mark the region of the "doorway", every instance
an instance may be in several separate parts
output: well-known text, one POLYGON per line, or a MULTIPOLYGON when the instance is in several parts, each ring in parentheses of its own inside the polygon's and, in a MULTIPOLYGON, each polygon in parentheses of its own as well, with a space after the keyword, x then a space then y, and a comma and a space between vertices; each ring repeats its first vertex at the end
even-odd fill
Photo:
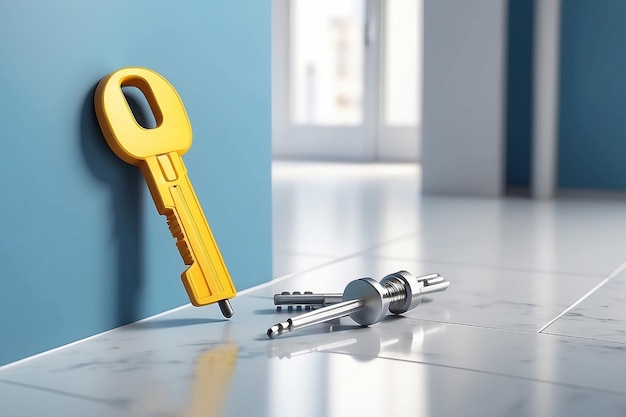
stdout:
POLYGON ((313 2, 305 0, 273 0, 273 152, 275 158, 292 159, 356 161, 419 161, 421 113, 422 70, 423 0, 321 0, 313 2))

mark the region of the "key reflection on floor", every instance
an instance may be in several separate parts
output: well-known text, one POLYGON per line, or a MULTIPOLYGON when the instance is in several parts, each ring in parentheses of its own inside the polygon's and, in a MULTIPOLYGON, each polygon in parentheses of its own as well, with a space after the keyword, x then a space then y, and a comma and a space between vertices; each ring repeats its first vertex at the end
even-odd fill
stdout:
POLYGON ((386 363, 377 360, 381 352, 391 350, 400 353, 418 349, 427 334, 435 334, 443 329, 443 325, 425 331, 421 326, 407 326, 401 331, 377 326, 359 330, 353 325, 333 324, 324 329, 326 333, 320 337, 310 336, 299 342, 292 340, 271 340, 268 346, 268 353, 271 358, 279 358, 282 362, 271 361, 269 374, 272 391, 268 414, 287 413, 296 404, 308 410, 319 410, 315 415, 427 415, 427 381, 425 368, 416 368, 403 365, 401 361, 386 363), (331 352, 340 354, 325 357, 321 364, 319 357, 314 355, 307 359, 308 355, 321 352, 331 352), (373 379, 374 383, 366 385, 366 390, 361 382, 373 379), (291 392, 290 402, 284 399, 285 392, 291 392), (298 358, 290 366, 284 366, 286 361, 298 358), (296 393, 291 386, 295 380, 299 388, 296 393), (381 399, 374 401, 362 401, 375 398, 381 399), (281 381, 289 381, 285 387, 281 381), (327 402, 321 401, 320 395, 327 402))

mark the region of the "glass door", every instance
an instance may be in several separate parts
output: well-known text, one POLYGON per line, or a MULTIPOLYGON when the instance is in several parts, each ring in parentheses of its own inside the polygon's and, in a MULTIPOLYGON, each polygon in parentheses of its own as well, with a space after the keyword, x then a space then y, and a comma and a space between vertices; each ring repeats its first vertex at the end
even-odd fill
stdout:
POLYGON ((422 86, 423 28, 423 0, 386 0, 382 2, 381 19, 382 23, 381 40, 381 99, 378 136, 377 160, 388 160, 418 161, 420 149, 422 86))
POLYGON ((273 45, 273 97, 274 155, 279 158, 370 161, 380 159, 405 159, 416 160, 418 109, 417 79, 422 77, 417 71, 418 66, 416 41, 417 23, 416 0, 316 0, 274 0, 273 45), (390 29, 381 36, 381 23, 390 29), (401 144, 414 148, 412 153, 401 144), (408 76, 413 80, 408 82, 402 78, 408 76), (403 15, 414 16, 410 20, 403 15))

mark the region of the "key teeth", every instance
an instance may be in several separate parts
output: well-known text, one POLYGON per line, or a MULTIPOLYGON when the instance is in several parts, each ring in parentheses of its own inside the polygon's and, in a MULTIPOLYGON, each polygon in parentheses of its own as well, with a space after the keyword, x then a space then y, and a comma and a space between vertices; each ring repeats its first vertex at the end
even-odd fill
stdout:
POLYGON ((178 220, 174 211, 172 210, 167 214, 166 214, 168 226, 173 237, 176 241, 176 246, 177 246, 183 260, 186 265, 191 265, 193 262, 193 258, 190 249, 178 220))
MULTIPOLYGON (((303 304, 292 304, 287 306, 290 312, 294 310, 294 308, 297 310, 302 310, 303 306, 306 311, 315 309, 315 305, 303 304)), ((311 291, 304 291, 303 293, 299 291, 295 291, 291 292, 287 291, 283 291, 280 295, 311 295, 315 294, 311 291)), ((282 305, 276 305, 276 311, 282 311, 282 305)))

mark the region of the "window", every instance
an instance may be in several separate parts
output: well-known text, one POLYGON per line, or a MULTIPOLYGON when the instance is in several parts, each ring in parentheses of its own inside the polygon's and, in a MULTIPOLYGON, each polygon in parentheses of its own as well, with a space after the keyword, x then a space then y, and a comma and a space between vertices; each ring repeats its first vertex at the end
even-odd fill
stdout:
POLYGON ((317 0, 274 0, 273 38, 274 152, 276 157, 293 158, 353 160, 418 160, 421 91, 422 5, 421 0, 317 0))

